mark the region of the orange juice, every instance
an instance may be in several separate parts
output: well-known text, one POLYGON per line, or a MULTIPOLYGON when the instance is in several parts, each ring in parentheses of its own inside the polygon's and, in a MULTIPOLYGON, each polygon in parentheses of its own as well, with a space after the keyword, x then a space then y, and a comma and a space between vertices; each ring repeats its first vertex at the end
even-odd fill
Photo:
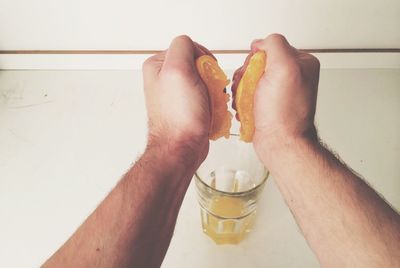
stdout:
POLYGON ((236 244, 243 240, 248 232, 250 231, 255 219, 255 210, 252 211, 246 214, 246 201, 237 197, 219 196, 212 199, 208 212, 202 207, 201 214, 203 231, 218 244, 236 244))

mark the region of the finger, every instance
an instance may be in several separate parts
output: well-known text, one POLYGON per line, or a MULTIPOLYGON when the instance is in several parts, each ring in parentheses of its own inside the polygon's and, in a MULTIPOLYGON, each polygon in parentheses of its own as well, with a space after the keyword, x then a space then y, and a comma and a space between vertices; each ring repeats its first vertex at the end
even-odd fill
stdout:
POLYGON ((165 59, 166 51, 162 51, 162 52, 156 54, 148 58, 143 64, 142 71, 143 69, 143 76, 146 82, 147 81, 155 81, 162 67, 163 63, 165 59))
POLYGON ((208 55, 212 57, 217 61, 216 57, 205 47, 202 45, 196 42, 194 42, 195 48, 196 46, 196 53, 197 51, 198 55, 196 55, 196 58, 201 56, 204 55, 208 55))
POLYGON ((194 69, 195 63, 194 64, 195 56, 195 47, 193 41, 187 36, 183 35, 175 38, 172 42, 166 53, 165 58, 164 64, 163 64, 161 72, 164 70, 172 69, 176 70, 177 69, 186 71, 194 69))
POLYGON ((194 42, 195 48, 195 57, 196 59, 204 55, 207 55, 207 53, 202 49, 195 43, 194 42))
POLYGON ((257 48, 259 45, 258 43, 262 41, 262 39, 256 39, 252 41, 251 46, 251 51, 253 52, 257 52, 257 48))
POLYGON ((277 34, 273 34, 262 40, 255 40, 251 45, 252 50, 256 51, 261 50, 265 51, 267 55, 269 64, 282 63, 294 60, 297 54, 297 50, 291 46, 283 35, 277 34))

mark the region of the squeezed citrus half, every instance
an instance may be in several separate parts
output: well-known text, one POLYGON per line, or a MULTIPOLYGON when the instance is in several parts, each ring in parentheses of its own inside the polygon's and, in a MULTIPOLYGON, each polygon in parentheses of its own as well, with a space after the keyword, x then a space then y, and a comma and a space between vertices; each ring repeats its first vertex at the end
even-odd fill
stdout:
POLYGON ((196 67, 200 76, 207 88, 210 102, 211 118, 210 130, 209 137, 211 140, 215 140, 221 137, 229 138, 232 115, 228 110, 227 104, 230 96, 226 92, 226 87, 230 82, 227 77, 214 58, 208 55, 203 55, 196 60, 196 67))
POLYGON ((235 108, 238 114, 238 118, 241 124, 240 131, 240 137, 242 141, 248 142, 252 142, 253 137, 255 128, 254 119, 253 106, 254 108, 254 96, 257 85, 264 72, 266 64, 266 55, 264 51, 259 51, 250 56, 247 66, 244 66, 245 70, 236 89, 235 95, 234 96, 235 108))

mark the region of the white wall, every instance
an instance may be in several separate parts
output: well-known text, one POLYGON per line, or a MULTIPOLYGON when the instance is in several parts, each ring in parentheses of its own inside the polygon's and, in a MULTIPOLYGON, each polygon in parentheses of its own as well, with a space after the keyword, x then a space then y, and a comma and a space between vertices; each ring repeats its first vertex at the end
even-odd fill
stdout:
POLYGON ((148 0, 144 1, 126 0, 105 1, 101 0, 35 0, 0 0, 0 50, 21 49, 158 49, 165 48, 173 36, 183 33, 187 33, 200 42, 213 49, 246 49, 253 38, 262 37, 273 32, 280 32, 286 35, 294 45, 302 48, 365 47, 400 47, 400 0, 333 0, 329 1, 317 0, 288 0, 276 1, 254 0, 226 0, 222 1, 208 0, 199 1, 191 0, 178 0, 164 1, 148 0))

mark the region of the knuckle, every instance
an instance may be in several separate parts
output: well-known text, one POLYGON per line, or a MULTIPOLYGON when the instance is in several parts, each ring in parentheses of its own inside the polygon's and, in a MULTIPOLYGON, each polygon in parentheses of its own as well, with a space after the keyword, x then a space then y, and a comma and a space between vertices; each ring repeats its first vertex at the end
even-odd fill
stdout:
POLYGON ((278 33, 274 33, 267 36, 266 40, 269 42, 276 43, 287 43, 287 41, 285 37, 282 34, 278 33))
POLYGON ((145 71, 149 69, 153 65, 153 61, 152 57, 147 58, 145 61, 144 61, 142 65, 142 69, 145 71))
POLYGON ((311 61, 314 67, 319 69, 321 65, 319 59, 313 55, 309 55, 311 56, 311 61))
POLYGON ((318 58, 311 54, 305 54, 303 60, 303 64, 305 67, 307 69, 311 71, 316 72, 320 69, 320 62, 318 58))

